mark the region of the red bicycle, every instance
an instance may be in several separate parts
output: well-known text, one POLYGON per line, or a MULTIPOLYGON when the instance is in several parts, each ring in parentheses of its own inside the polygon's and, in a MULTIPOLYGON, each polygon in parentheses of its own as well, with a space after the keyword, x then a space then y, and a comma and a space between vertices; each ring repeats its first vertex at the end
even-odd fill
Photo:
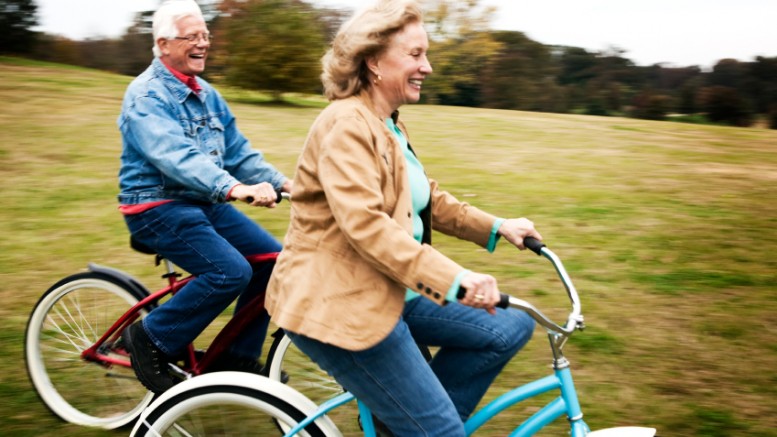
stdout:
MULTIPOLYGON (((87 271, 69 276, 59 281, 45 292, 33 309, 25 332, 25 358, 28 375, 41 400, 51 411, 64 420, 71 423, 108 429, 118 428, 135 420, 154 397, 136 378, 130 364, 129 355, 122 344, 121 333, 128 326, 158 306, 161 299, 180 290, 194 276, 181 277, 172 263, 131 239, 131 247, 141 252, 155 255, 156 264, 165 266, 163 277, 168 283, 161 289, 152 293, 140 282, 127 273, 117 269, 90 263, 87 271)), ((176 364, 171 364, 173 371, 184 379, 207 372, 212 362, 230 346, 237 334, 264 309, 264 292, 237 313, 217 335, 206 350, 200 351, 190 344, 185 354, 176 364)), ((276 262, 277 252, 247 258, 254 265, 276 262)))

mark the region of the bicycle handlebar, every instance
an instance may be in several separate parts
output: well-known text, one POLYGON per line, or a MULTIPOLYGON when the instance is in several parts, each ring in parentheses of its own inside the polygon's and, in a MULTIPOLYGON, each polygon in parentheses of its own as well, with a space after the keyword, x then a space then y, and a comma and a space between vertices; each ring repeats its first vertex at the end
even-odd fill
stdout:
MULTIPOLYGON (((508 294, 502 293, 499 303, 495 306, 502 308, 513 307, 525 311, 536 321, 544 327, 565 337, 570 336, 575 330, 583 327, 583 317, 581 313, 581 306, 578 294, 571 281, 563 265, 558 257, 542 242, 532 237, 528 237, 524 239, 524 246, 538 255, 542 255, 552 262, 562 282, 566 289, 572 305, 572 311, 569 315, 566 324, 562 327, 551 320, 535 307, 529 303, 521 299, 516 298, 508 294)), ((460 287, 456 297, 462 299, 466 293, 466 288, 460 287)))
POLYGON ((545 244, 531 237, 524 239, 525 246, 536 253, 545 257, 552 263, 567 292, 572 308, 565 325, 561 326, 552 321, 534 306, 523 300, 510 296, 509 299, 509 306, 524 310, 534 318, 540 325, 565 337, 569 336, 577 329, 582 329, 584 326, 581 305, 578 294, 561 261, 545 244))

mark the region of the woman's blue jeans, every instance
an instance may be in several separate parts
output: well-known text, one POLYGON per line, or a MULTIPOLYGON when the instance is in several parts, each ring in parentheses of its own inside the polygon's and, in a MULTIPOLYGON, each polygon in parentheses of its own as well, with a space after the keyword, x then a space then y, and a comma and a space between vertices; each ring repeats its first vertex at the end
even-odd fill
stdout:
POLYGON ((530 339, 534 330, 534 320, 523 311, 498 309, 494 317, 485 311, 454 303, 441 307, 422 296, 407 302, 402 317, 391 333, 377 345, 362 351, 348 351, 295 333, 287 332, 294 344, 372 410, 373 414, 386 424, 395 436, 465 436, 463 424, 475 408, 495 378, 506 364, 530 339), (440 347, 431 362, 427 363, 415 342, 440 347))
MULTIPOLYGON (((247 260, 247 256, 281 251, 281 245, 273 236, 230 204, 187 203, 175 201, 155 207, 140 214, 125 216, 126 223, 134 238, 153 249, 173 263, 196 277, 177 292, 174 296, 147 315, 143 321, 146 332, 161 350, 172 357, 178 355, 220 314, 239 296, 235 311, 237 311, 259 293, 264 292, 272 270, 272 264, 260 264, 255 270, 247 260)), ((261 317, 251 322, 235 341, 230 350, 235 355, 254 359, 260 356, 269 320, 266 310, 261 317)))

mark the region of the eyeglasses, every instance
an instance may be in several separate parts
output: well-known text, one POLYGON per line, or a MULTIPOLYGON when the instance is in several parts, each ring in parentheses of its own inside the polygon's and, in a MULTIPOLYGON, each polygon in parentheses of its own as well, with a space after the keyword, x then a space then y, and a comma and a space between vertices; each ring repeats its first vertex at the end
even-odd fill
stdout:
POLYGON ((212 34, 208 33, 200 33, 196 34, 191 34, 184 36, 177 36, 172 39, 183 40, 188 41, 189 45, 194 45, 198 44, 201 40, 207 43, 211 42, 213 38, 212 34))

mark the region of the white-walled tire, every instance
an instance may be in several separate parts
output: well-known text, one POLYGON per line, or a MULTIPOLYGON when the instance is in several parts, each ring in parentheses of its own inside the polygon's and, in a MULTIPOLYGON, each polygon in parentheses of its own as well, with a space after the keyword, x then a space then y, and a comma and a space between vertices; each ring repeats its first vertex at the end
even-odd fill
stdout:
POLYGON ((153 397, 137 380, 132 369, 120 366, 107 367, 81 359, 81 352, 94 344, 102 334, 130 308, 145 297, 143 292, 126 286, 119 280, 98 272, 84 272, 63 279, 46 291, 33 309, 25 333, 25 358, 28 375, 33 386, 46 407, 66 422, 87 426, 114 429, 131 423, 151 401, 153 397))
MULTIPOLYGON (((257 375, 235 372, 215 372, 196 377, 178 384, 163 394, 145 410, 136 424, 131 435, 136 437, 185 436, 242 436, 246 435, 269 436, 281 436, 285 433, 278 429, 279 422, 288 430, 317 408, 315 404, 298 392, 279 382, 257 375)), ((297 435, 308 437, 341 437, 340 433, 327 417, 321 417, 297 435)))

